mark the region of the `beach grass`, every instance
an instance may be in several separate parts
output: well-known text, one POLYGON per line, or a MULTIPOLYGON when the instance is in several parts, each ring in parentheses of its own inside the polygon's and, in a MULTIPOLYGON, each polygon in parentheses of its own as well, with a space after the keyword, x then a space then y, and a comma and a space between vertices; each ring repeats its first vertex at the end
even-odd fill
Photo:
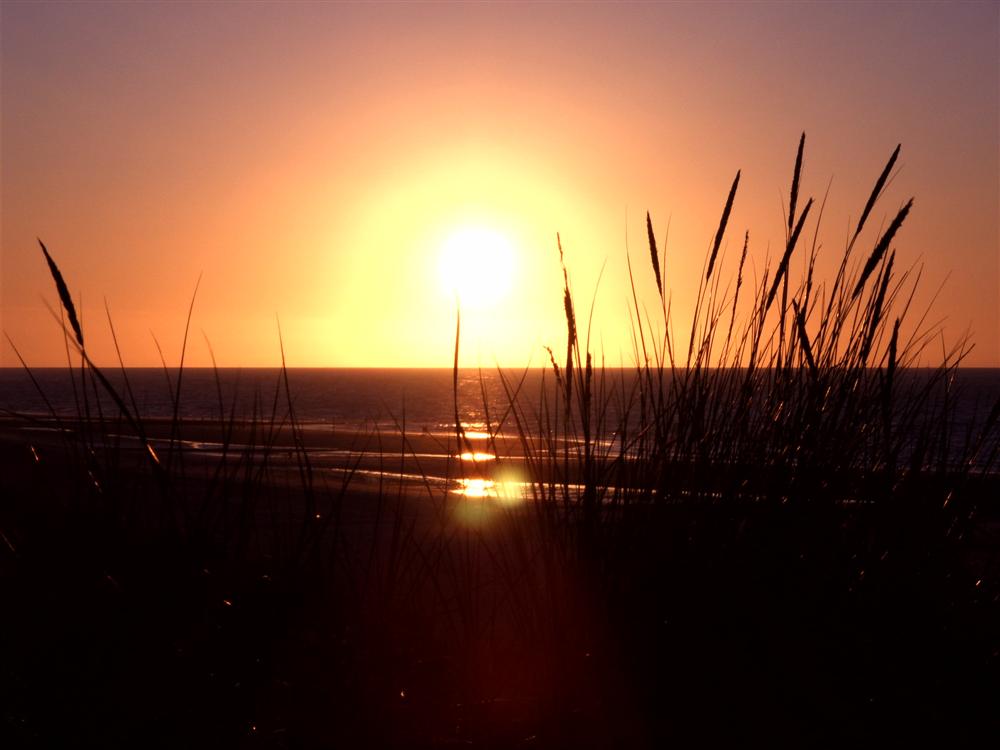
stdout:
MULTIPOLYGON (((161 424, 140 415, 119 351, 123 389, 90 359, 73 299, 49 249, 41 246, 60 298, 60 319, 79 407, 75 419, 50 410, 58 439, 42 455, 15 441, 3 475, 3 577, 9 616, 3 619, 3 732, 15 745, 358 747, 651 747, 669 743, 865 744, 934 738, 955 743, 998 731, 1000 624, 995 504, 1000 400, 968 426, 956 422, 955 375, 971 345, 962 339, 931 368, 915 369, 939 334, 914 307, 918 270, 898 271, 893 243, 904 235, 913 200, 901 204, 883 230, 869 227, 899 158, 898 146, 876 179, 831 280, 814 278, 821 211, 802 183, 805 134, 795 156, 782 253, 752 285, 743 271, 753 239, 743 231, 735 270, 723 251, 741 176, 732 181, 702 270, 690 323, 674 319, 666 246, 657 246, 653 217, 646 215, 650 270, 660 304, 651 316, 641 304, 630 256, 632 370, 609 369, 591 343, 563 264, 566 348, 557 347, 537 392, 527 392, 524 372, 498 371, 505 396, 498 412, 481 389, 490 451, 523 459, 528 475, 517 502, 463 496, 430 481, 401 416, 394 431, 358 434, 356 447, 384 467, 375 483, 358 481, 359 458, 332 479, 312 466, 308 439, 296 415, 294 381, 284 361, 271 393, 260 394, 250 415, 239 415, 217 381, 219 458, 198 462, 181 447, 192 426, 180 418, 184 365, 164 368, 173 416, 161 424)), ((470 447, 459 411, 460 322, 456 320, 453 457, 470 447)), ((463 461, 447 467, 448 479, 463 479, 463 461)))

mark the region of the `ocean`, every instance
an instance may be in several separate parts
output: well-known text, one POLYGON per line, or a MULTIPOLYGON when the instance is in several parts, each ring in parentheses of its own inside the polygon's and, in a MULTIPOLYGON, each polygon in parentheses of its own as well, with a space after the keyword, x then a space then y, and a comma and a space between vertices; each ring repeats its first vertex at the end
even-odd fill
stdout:
MULTIPOLYGON (((304 423, 325 424, 349 429, 376 425, 389 428, 404 422, 419 429, 454 431, 455 404, 452 369, 410 369, 296 368, 286 371, 296 418, 304 423)), ((288 409, 280 368, 185 368, 182 375, 179 416, 184 419, 209 420, 229 417, 234 410, 237 419, 271 415, 277 390, 279 415, 288 409)), ((0 413, 48 417, 53 409, 60 416, 76 416, 82 406, 78 372, 74 378, 67 368, 36 368, 29 374, 21 368, 1 368, 0 373, 0 413)), ((494 371, 465 369, 459 371, 458 407, 460 418, 467 427, 483 427, 488 417, 483 398, 495 418, 508 402, 503 380, 513 389, 520 388, 521 397, 538 401, 543 385, 549 398, 554 396, 552 371, 536 369, 494 371)), ((140 414, 149 419, 170 419, 173 415, 173 397, 177 387, 178 371, 155 368, 131 368, 124 373, 109 369, 106 373, 113 385, 124 395, 126 376, 140 414)), ((1000 368, 964 368, 955 371, 956 417, 963 424, 985 415, 1000 395, 1000 368)), ((634 377, 632 371, 607 370, 609 380, 634 377)), ((115 407, 106 394, 100 391, 101 408, 111 414, 115 407)), ((95 393, 88 393, 89 408, 96 410, 95 393)), ((910 371, 918 378, 925 370, 910 371)))
MULTIPOLYGON (((522 417, 537 420, 546 400, 550 407, 558 402, 553 373, 548 370, 459 370, 456 402, 452 369, 301 369, 286 371, 294 416, 310 437, 311 455, 316 466, 342 470, 360 451, 345 442, 344 435, 367 433, 413 436, 412 457, 422 463, 419 473, 444 482, 455 473, 452 460, 462 457, 478 465, 496 459, 497 442, 489 440, 491 433, 506 437, 506 460, 520 463, 525 459, 517 447, 517 426, 507 407, 516 391, 522 417), (469 442, 455 453, 456 412, 469 442)), ((281 369, 258 368, 186 368, 181 375, 178 417, 204 423, 276 419, 279 423, 287 418, 289 403, 281 369)), ((66 419, 85 413, 114 418, 118 410, 105 392, 92 386, 84 398, 78 374, 63 368, 25 370, 0 368, 0 416, 25 417, 45 423, 55 414, 66 419)), ((954 373, 952 438, 956 452, 963 441, 977 430, 1000 396, 1000 369, 968 368, 954 373)), ((156 368, 136 368, 125 371, 108 370, 107 377, 139 415, 150 422, 169 421, 173 416, 178 373, 156 368)), ((590 438, 605 447, 614 444, 621 400, 612 387, 605 392, 606 418, 590 438)), ((186 448, 213 456, 220 444, 208 430, 195 437, 185 434, 186 448)), ((634 382, 634 371, 605 370, 608 385, 634 382)), ((929 371, 911 370, 897 376, 915 383, 928 376, 929 371)), ((360 470, 375 472, 370 446, 360 470)), ((276 455, 291 455, 290 445, 278 445, 276 455)))
MULTIPOLYGON (((454 433, 455 404, 452 369, 395 369, 299 368, 286 371, 296 419, 304 424, 320 424, 346 429, 377 427, 391 429, 406 422, 409 429, 454 433)), ((178 415, 185 420, 227 420, 232 412, 239 419, 268 418, 276 408, 279 419, 289 410, 282 372, 277 368, 186 368, 182 375, 178 415)), ((67 368, 33 368, 30 376, 20 368, 0 368, 0 413, 48 418, 53 412, 63 417, 76 416, 84 406, 77 372, 75 378, 67 368)), ((171 419, 174 413, 173 397, 177 387, 177 370, 167 372, 160 368, 131 368, 126 371, 108 370, 107 377, 121 394, 127 394, 126 377, 139 414, 146 419, 171 419)), ((488 412, 483 407, 483 395, 495 415, 506 401, 502 379, 493 371, 460 370, 459 377, 459 416, 468 429, 484 429, 488 412)), ((522 392, 538 394, 543 379, 541 369, 504 372, 515 388, 523 375, 522 392)), ((100 391, 100 408, 109 415, 116 409, 107 394, 100 391)), ((96 414, 95 392, 89 391, 87 408, 96 414)), ((545 374, 550 394, 553 380, 551 372, 545 374)))

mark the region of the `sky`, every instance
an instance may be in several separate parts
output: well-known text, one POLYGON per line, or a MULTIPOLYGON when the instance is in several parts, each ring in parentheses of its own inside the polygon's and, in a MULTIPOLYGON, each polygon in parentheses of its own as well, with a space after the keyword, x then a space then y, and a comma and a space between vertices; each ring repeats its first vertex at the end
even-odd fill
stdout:
MULTIPOLYGON (((45 241, 81 308, 89 353, 99 363, 116 363, 107 309, 126 365, 145 366, 179 362, 188 309, 197 286, 185 363, 189 365, 280 365, 279 328, 289 366, 451 366, 457 305, 462 308, 462 364, 472 366, 546 364, 545 346, 566 347, 557 231, 579 310, 592 314, 591 347, 611 366, 632 361, 626 252, 632 257, 640 305, 657 307, 645 236, 646 210, 665 249, 666 279, 678 328, 690 318, 701 270, 735 172, 743 170, 722 258, 726 274, 733 274, 745 231, 750 231, 750 274, 758 274, 784 244, 783 216, 799 133, 807 132, 802 197, 829 195, 820 228, 819 276, 831 276, 872 185, 897 143, 902 143, 899 169, 871 220, 876 231, 912 195, 915 206, 895 242, 898 268, 923 267, 917 302, 933 305, 927 321, 943 325, 945 347, 969 333, 975 346, 966 364, 1000 367, 1000 111, 1000 6, 994 3, 647 3, 371 3, 3 3, 0 14, 0 325, 29 365, 65 365, 66 345, 50 310, 58 301, 36 238, 45 241)), ((4 339, 0 366, 19 362, 4 339)))

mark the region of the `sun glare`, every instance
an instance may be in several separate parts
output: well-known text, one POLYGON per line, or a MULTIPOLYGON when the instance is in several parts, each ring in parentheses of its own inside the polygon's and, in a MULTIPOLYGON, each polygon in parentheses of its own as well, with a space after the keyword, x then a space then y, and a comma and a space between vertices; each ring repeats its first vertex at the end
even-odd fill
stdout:
POLYGON ((439 266, 442 288, 450 296, 456 297, 463 307, 480 309, 492 307, 504 299, 510 291, 514 269, 514 251, 508 239, 498 232, 480 227, 465 227, 451 233, 441 246, 439 266))

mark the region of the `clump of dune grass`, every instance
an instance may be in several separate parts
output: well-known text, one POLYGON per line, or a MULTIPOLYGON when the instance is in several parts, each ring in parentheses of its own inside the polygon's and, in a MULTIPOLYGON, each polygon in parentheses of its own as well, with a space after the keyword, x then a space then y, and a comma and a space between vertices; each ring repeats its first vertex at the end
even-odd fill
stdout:
MULTIPOLYGON (((809 196, 797 214, 805 140, 803 134, 795 159, 784 249, 773 268, 768 262, 756 287, 745 294, 744 268, 752 238, 745 232, 735 282, 723 282, 716 269, 740 179, 738 172, 728 194, 699 285, 687 342, 676 339, 670 294, 660 279, 660 261, 651 218, 646 215, 651 263, 662 315, 656 326, 635 297, 632 320, 634 371, 625 373, 611 390, 602 382, 605 400, 595 399, 593 361, 600 355, 581 345, 568 278, 563 291, 567 322, 567 357, 562 371, 552 363, 563 406, 556 421, 546 416, 553 405, 542 404, 542 417, 533 423, 526 410, 520 413, 526 452, 536 454, 543 443, 536 435, 563 426, 581 464, 585 495, 599 495, 610 507, 637 502, 668 503, 682 498, 717 497, 726 479, 738 483, 721 494, 726 500, 783 499, 874 502, 880 495, 868 487, 877 480, 891 487, 900 479, 962 466, 973 446, 958 447, 950 437, 947 417, 928 408, 933 394, 945 389, 971 347, 964 338, 943 355, 941 364, 915 377, 910 371, 939 330, 908 323, 920 269, 898 270, 893 245, 914 203, 908 199, 876 238, 862 264, 851 257, 899 155, 896 147, 863 208, 832 283, 813 278, 819 244, 801 250, 802 237, 815 201, 809 196), (612 449, 594 444, 594 421, 619 437, 612 449), (803 276, 795 281, 790 270, 796 253, 806 253, 803 276), (702 470, 713 474, 712 486, 705 485, 702 470), (594 451, 601 452, 597 475, 594 451)), ((977 466, 978 472, 990 472, 991 464, 977 466)))
MULTIPOLYGON (((591 346, 558 236, 567 350, 553 349, 537 390, 527 388, 527 372, 497 372, 505 398, 493 405, 481 379, 482 415, 492 453, 516 452, 526 467, 527 488, 517 504, 466 499, 430 482, 400 414, 392 435, 375 430, 359 439, 385 469, 373 489, 358 495, 353 464, 334 482, 314 470, 279 332, 282 365, 271 392, 257 394, 250 415, 225 402, 218 369, 215 376, 222 445, 217 463, 197 469, 183 447, 183 362, 194 301, 189 306, 179 369, 163 366, 173 417, 162 425, 141 417, 117 342, 121 385, 91 361, 73 299, 52 255, 42 246, 61 303, 60 319, 79 404, 75 420, 49 411, 67 450, 69 470, 56 476, 35 472, 0 517, 17 584, 3 640, 11 682, 3 687, 17 739, 124 746, 155 733, 176 745, 590 747, 763 742, 803 745, 940 737, 958 740, 995 727, 997 600, 996 556, 984 542, 995 494, 1000 400, 969 426, 957 423, 956 372, 970 346, 962 339, 931 369, 914 369, 940 332, 913 309, 919 269, 898 270, 894 241, 904 236, 912 199, 902 203, 882 231, 870 231, 900 152, 894 150, 864 204, 832 280, 815 277, 822 208, 804 187, 805 135, 798 142, 781 251, 752 282, 745 266, 755 243, 744 230, 736 269, 725 254, 741 173, 731 183, 700 274, 690 323, 675 320, 664 246, 658 246, 650 213, 645 222, 658 308, 651 316, 639 302, 643 279, 625 256, 632 291, 633 368, 611 368, 591 346), (55 705, 33 705, 53 683, 64 685, 55 705), (423 485, 405 487, 399 474, 424 475, 423 485), (115 435, 133 435, 142 450, 131 450, 115 435)), ((445 448, 450 458, 470 448, 459 407, 458 320, 453 374, 455 434, 445 448)))
MULTIPOLYGON (((885 731, 901 713, 928 702, 939 710, 896 732, 946 731, 949 721, 982 726, 984 694, 995 695, 999 685, 990 627, 997 622, 996 595, 989 602, 973 593, 998 558, 983 546, 983 517, 995 518, 999 400, 960 429, 956 422, 956 375, 972 344, 962 337, 932 368, 917 367, 942 332, 913 309, 920 269, 899 270, 894 245, 915 202, 905 199, 883 230, 866 232, 901 153, 897 145, 875 182, 831 281, 815 278, 820 221, 801 181, 806 141, 803 133, 795 156, 783 252, 748 290, 744 270, 751 238, 745 233, 733 283, 720 256, 741 177, 733 179, 700 279, 687 339, 680 339, 650 215, 646 230, 660 316, 656 321, 640 306, 630 258, 627 265, 633 291, 632 328, 634 370, 592 368, 601 355, 582 342, 564 264, 567 364, 552 363, 556 392, 529 403, 508 384, 514 425, 535 478, 533 498, 542 509, 561 501, 560 522, 548 524, 554 543, 575 550, 567 565, 591 581, 611 616, 629 683, 638 690, 648 737, 687 741, 700 736, 717 710, 739 718, 754 736, 767 736, 767 710, 794 710, 812 725, 841 710, 869 731, 885 731), (868 699, 851 684, 853 669, 879 682, 868 699), (820 654, 836 647, 839 629, 849 629, 839 661, 820 654), (975 646, 958 655, 961 628, 968 628, 975 646), (905 650, 924 648, 915 665, 899 666, 905 650), (818 660, 804 670, 793 654, 798 647, 818 660), (804 255, 802 276, 792 276, 793 259, 804 255), (908 628, 907 637, 885 637, 893 628, 908 628), (712 686, 711 668, 730 684, 712 686), (774 596, 771 587, 785 588, 792 601, 774 596), (859 259, 855 249, 868 240, 871 250, 859 259), (773 669, 774 679, 746 677, 773 669), (866 714, 869 698, 882 708, 866 714), (803 237, 813 221, 811 246, 803 237), (964 697, 941 689, 947 682, 964 697), (963 666, 948 666, 948 653, 963 666)), ((807 742, 822 735, 787 720, 772 728, 775 736, 807 742)), ((721 729, 716 738, 747 736, 721 729)))

